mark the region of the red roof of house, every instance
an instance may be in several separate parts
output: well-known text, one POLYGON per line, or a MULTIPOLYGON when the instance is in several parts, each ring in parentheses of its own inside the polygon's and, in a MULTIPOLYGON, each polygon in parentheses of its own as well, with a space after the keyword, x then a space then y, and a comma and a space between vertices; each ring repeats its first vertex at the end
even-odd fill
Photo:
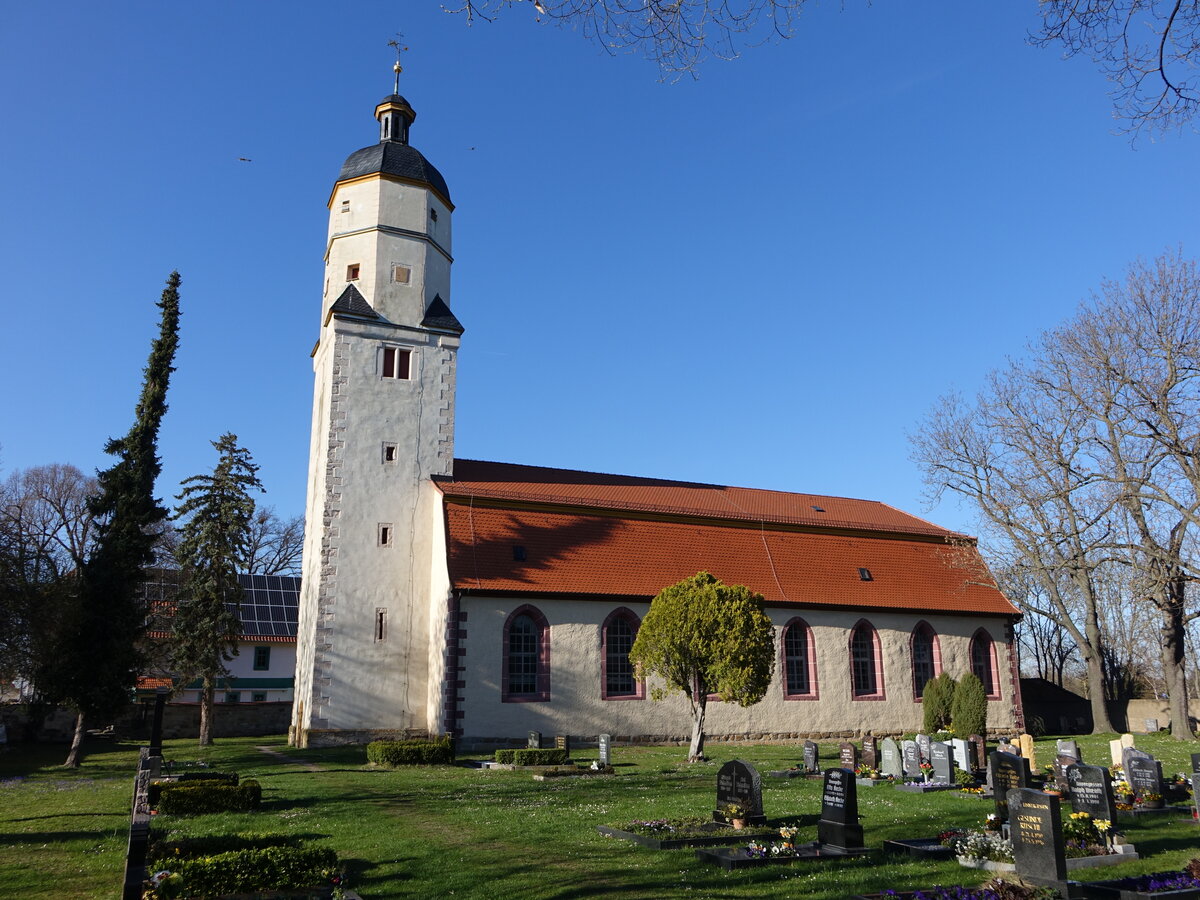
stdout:
POLYGON ((1013 616, 1019 612, 995 587, 972 541, 878 502, 457 460, 454 479, 435 478, 446 499, 449 573, 453 586, 460 590, 527 594, 592 595, 651 598, 666 586, 702 570, 762 593, 769 603, 883 609, 923 610, 1013 616), (864 580, 859 569, 869 570, 871 580, 864 580))

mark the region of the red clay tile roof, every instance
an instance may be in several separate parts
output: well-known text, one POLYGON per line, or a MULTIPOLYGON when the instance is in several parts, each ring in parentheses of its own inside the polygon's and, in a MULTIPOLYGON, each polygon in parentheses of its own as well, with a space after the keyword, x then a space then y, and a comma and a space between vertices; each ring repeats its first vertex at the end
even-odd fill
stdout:
POLYGON ((1019 612, 993 585, 974 546, 960 536, 880 503, 456 460, 454 480, 436 479, 446 498, 449 573, 453 586, 459 590, 529 594, 604 595, 649 599, 666 586, 705 569, 728 583, 743 584, 763 594, 769 603, 861 608, 921 610, 1014 616, 1019 612), (729 498, 744 508, 772 514, 772 519, 729 509, 729 498), (840 528, 809 508, 821 505, 842 523, 840 528), (524 547, 525 560, 514 560, 514 547, 524 547), (870 570, 871 581, 861 579, 859 568, 870 570))
POLYGON ((469 460, 454 460, 454 478, 434 477, 443 493, 451 497, 495 498, 533 503, 758 522, 942 536, 958 536, 951 531, 877 501, 724 486, 469 460))

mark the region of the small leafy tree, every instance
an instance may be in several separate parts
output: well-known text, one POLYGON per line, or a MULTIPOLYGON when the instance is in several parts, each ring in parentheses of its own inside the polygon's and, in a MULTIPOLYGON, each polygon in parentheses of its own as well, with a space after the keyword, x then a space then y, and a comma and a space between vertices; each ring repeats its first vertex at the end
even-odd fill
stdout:
POLYGON ((948 729, 952 719, 952 706, 956 690, 956 681, 946 672, 942 672, 939 676, 926 683, 922 697, 924 731, 929 734, 948 729))
POLYGON ((212 475, 196 475, 184 480, 176 518, 187 518, 180 530, 178 555, 184 575, 173 629, 171 658, 175 670, 186 679, 199 677, 202 681, 199 744, 210 745, 213 706, 217 679, 228 674, 226 663, 233 658, 240 622, 238 612, 242 591, 236 576, 248 558, 251 527, 256 506, 249 491, 262 489, 255 466, 248 451, 238 446, 235 434, 227 433, 213 444, 220 456, 212 475))
POLYGON ((960 679, 953 698, 952 716, 954 733, 961 739, 966 739, 973 734, 986 735, 987 713, 987 699, 983 685, 979 678, 969 672, 960 679))
POLYGON ((662 590, 652 602, 629 655, 641 676, 658 676, 665 684, 652 690, 652 699, 659 700, 679 690, 688 698, 693 719, 693 730, 688 762, 703 760, 705 715, 709 694, 717 694, 722 701, 749 706, 761 701, 769 686, 774 668, 774 627, 762 608, 763 597, 742 586, 729 586, 704 571, 662 590))

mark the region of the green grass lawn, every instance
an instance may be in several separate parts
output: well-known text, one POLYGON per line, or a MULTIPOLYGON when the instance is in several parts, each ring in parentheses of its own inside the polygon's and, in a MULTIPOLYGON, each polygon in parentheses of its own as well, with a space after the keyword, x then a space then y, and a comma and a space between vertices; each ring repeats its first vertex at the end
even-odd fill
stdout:
MULTIPOLYGON (((762 770, 764 811, 773 823, 799 823, 801 840, 814 840, 820 801, 819 782, 766 778, 766 772, 798 761, 799 745, 710 744, 711 762, 688 767, 685 747, 614 747, 615 777, 534 782, 528 772, 490 772, 462 767, 424 767, 391 771, 367 769, 364 748, 295 751, 281 738, 226 739, 201 752, 192 741, 167 741, 166 759, 196 760, 261 781, 265 801, 260 813, 155 818, 156 830, 189 834, 278 831, 302 835, 310 844, 332 846, 348 864, 354 888, 368 898, 462 898, 711 897, 843 898, 860 892, 982 882, 985 874, 949 862, 927 863, 884 857, 792 865, 729 873, 698 861, 690 850, 656 852, 598 835, 594 826, 636 819, 708 814, 714 806, 716 773, 722 763, 740 757, 762 770), (288 755, 287 763, 254 749, 259 744, 288 755)), ((118 897, 137 749, 136 745, 93 742, 80 771, 57 769, 65 748, 18 747, 0 754, 0 897, 45 898, 118 897)), ((859 790, 860 811, 869 847, 891 838, 929 837, 946 828, 978 826, 993 804, 951 792, 918 796, 878 786, 859 790)), ((1082 880, 1178 868, 1200 852, 1200 828, 1168 815, 1124 828, 1145 858, 1117 867, 1076 874, 1082 880)), ((1163 761, 1164 772, 1187 771, 1198 744, 1139 734, 1137 744, 1163 761)), ((1107 764, 1109 735, 1078 739, 1088 762, 1107 764)), ((1053 758, 1053 740, 1039 741, 1039 764, 1053 758)), ((821 758, 833 765, 837 747, 826 741, 821 758)), ((595 751, 579 750, 575 759, 588 760, 595 751)))

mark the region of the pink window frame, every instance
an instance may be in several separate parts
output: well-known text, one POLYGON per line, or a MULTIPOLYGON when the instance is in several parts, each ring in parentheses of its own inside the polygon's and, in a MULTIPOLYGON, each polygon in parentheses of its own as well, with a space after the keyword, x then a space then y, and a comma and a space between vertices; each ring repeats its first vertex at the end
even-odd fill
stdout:
POLYGON ((612 695, 608 694, 607 672, 608 650, 608 630, 611 623, 617 620, 624 620, 630 625, 635 639, 640 626, 640 618, 631 610, 625 607, 621 607, 612 611, 603 622, 601 629, 601 699, 606 700, 618 701, 635 700, 643 700, 645 696, 645 684, 644 679, 634 678, 635 690, 634 694, 616 694, 612 695))
MULTIPOLYGON (((986 692, 987 700, 997 700, 1002 699, 1000 684, 998 658, 994 639, 985 628, 980 627, 972 636, 969 651, 969 660, 972 673, 977 675, 974 664, 977 644, 981 639, 987 643, 987 652, 986 659, 990 669, 992 690, 986 692)), ((985 681, 985 691, 988 686, 985 681)))
POLYGON ((860 619, 850 631, 847 646, 850 669, 851 701, 877 701, 886 700, 886 691, 884 678, 882 650, 880 639, 877 629, 867 619, 860 619), (854 665, 854 636, 863 628, 869 629, 872 646, 872 657, 875 673, 875 692, 868 694, 858 694, 856 691, 854 665))
POLYGON ((909 645, 912 680, 912 686, 914 702, 920 703, 923 699, 922 695, 918 692, 915 647, 916 638, 919 632, 924 631, 931 635, 932 678, 936 678, 943 672, 940 651, 940 640, 936 631, 926 620, 921 620, 914 627, 910 634, 909 645))
POLYGON ((784 626, 780 633, 779 650, 780 681, 785 701, 806 701, 819 699, 819 682, 817 673, 815 649, 811 628, 805 620, 799 617, 793 617, 784 626), (809 689, 807 693, 790 693, 787 672, 786 640, 791 628, 802 628, 806 638, 806 649, 809 677, 809 689))
POLYGON ((526 604, 512 611, 506 619, 503 631, 501 686, 501 701, 508 703, 535 702, 543 702, 551 700, 550 685, 550 629, 549 624, 542 612, 532 605, 526 604), (511 624, 523 614, 530 617, 539 631, 536 683, 537 690, 531 694, 511 694, 509 688, 509 662, 510 644, 509 640, 511 624))

